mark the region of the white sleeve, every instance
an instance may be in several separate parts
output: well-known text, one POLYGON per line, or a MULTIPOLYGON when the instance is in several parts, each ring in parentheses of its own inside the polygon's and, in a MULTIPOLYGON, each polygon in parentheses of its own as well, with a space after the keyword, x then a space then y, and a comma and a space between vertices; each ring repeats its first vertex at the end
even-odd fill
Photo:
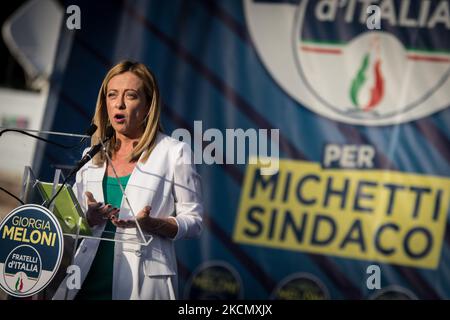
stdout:
POLYGON ((203 210, 201 184, 201 180, 200 176, 196 171, 195 166, 192 160, 192 153, 189 146, 185 143, 182 143, 181 147, 177 149, 174 161, 175 162, 174 171, 174 180, 173 193, 175 201, 175 208, 176 214, 175 219, 178 226, 178 231, 173 240, 185 238, 192 238, 199 237, 202 230, 202 220, 203 210))
POLYGON ((76 174, 76 177, 75 182, 72 187, 74 193, 84 213, 87 209, 86 206, 84 192, 84 185, 82 179, 82 174, 80 169, 76 174))
MULTIPOLYGON (((84 184, 82 180, 84 168, 81 168, 76 174, 75 182, 72 186, 72 188, 77 199, 84 213, 87 209, 86 204, 84 193, 85 192, 84 188, 84 184)), ((86 148, 82 154, 82 158, 86 154, 89 149, 90 148, 86 148)))

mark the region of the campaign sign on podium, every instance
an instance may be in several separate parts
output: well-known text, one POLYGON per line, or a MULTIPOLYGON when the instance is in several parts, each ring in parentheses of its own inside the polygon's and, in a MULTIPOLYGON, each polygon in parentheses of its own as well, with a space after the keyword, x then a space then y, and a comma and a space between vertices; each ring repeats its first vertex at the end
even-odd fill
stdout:
POLYGON ((63 253, 63 234, 59 223, 52 213, 47 209, 39 205, 28 204, 17 208, 7 215, 0 225, 0 237, 1 241, 0 252, 0 287, 9 294, 16 297, 29 297, 39 292, 46 287, 53 278, 60 265, 63 253))
MULTIPOLYGON (((114 174, 108 178, 108 184, 117 183, 117 188, 122 195, 122 203, 119 218, 135 220, 137 208, 132 207, 127 196, 127 188, 122 185, 109 156, 103 165, 88 163, 80 170, 91 169, 100 174, 92 181, 85 182, 88 188, 83 191, 75 185, 75 175, 71 176, 71 171, 91 146, 90 136, 66 133, 0 128, 0 150, 4 151, 0 168, 0 178, 4 198, 9 199, 10 207, 0 206, 0 288, 8 294, 17 297, 28 297, 40 292, 37 299, 50 299, 67 276, 66 270, 76 261, 75 256, 83 241, 90 241, 94 240, 120 242, 120 249, 135 251, 149 244, 153 237, 149 234, 145 234, 138 223, 135 228, 115 228, 114 231, 105 230, 107 219, 103 225, 89 226, 86 216, 87 200, 84 191, 88 191, 93 184, 97 184, 97 201, 102 201, 103 194, 100 193, 102 182, 106 177, 106 162, 114 174), (10 190, 5 190, 4 185, 10 186, 10 190)), ((106 144, 102 141, 100 150, 106 150, 106 144)))

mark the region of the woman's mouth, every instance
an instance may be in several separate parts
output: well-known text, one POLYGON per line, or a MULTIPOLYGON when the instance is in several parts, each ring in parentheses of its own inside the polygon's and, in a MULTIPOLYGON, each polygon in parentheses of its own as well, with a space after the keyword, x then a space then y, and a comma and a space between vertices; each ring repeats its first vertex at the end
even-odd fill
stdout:
POLYGON ((121 124, 125 122, 125 115, 121 114, 116 114, 114 117, 114 121, 119 124, 121 124))

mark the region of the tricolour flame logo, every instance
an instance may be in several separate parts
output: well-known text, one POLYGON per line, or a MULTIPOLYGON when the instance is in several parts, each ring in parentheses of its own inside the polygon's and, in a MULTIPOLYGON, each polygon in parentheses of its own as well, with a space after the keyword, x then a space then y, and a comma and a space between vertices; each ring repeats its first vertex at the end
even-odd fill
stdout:
POLYGON ((374 46, 376 46, 376 54, 375 61, 372 66, 372 68, 369 68, 370 64, 370 54, 366 53, 363 58, 356 74, 352 81, 350 92, 350 97, 353 104, 364 111, 368 111, 376 107, 382 99, 384 95, 384 80, 382 75, 380 53, 379 39, 377 37, 374 41, 374 46), (369 98, 366 103, 362 104, 360 97, 362 92, 368 81, 368 74, 374 79, 374 83, 369 93, 369 98))
POLYGON ((22 292, 23 286, 23 282, 20 272, 15 285, 15 290, 18 292, 22 292))

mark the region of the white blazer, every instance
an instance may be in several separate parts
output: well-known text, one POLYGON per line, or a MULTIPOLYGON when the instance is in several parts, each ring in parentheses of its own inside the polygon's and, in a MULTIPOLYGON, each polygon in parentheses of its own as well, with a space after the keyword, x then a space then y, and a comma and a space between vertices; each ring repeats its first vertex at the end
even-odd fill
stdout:
MULTIPOLYGON (((152 299, 145 287, 151 285, 151 277, 162 276, 168 276, 177 277, 177 265, 173 240, 198 237, 202 229, 202 218, 203 212, 200 177, 196 171, 192 159, 190 147, 186 144, 161 133, 158 133, 155 147, 147 161, 143 163, 139 161, 132 173, 125 190, 128 202, 123 197, 119 215, 120 219, 133 217, 128 201, 132 209, 135 215, 147 205, 151 206, 150 216, 161 218, 173 216, 178 226, 178 231, 174 239, 153 236, 153 240, 147 246, 131 243, 115 242, 112 295, 113 299, 152 299)), ((87 200, 84 193, 89 190, 98 202, 104 202, 102 183, 105 173, 106 165, 94 166, 90 160, 77 174, 73 189, 85 212, 87 207, 87 200)), ((74 263, 81 269, 81 283, 84 282, 96 254, 100 240, 94 239, 83 239, 76 253, 74 263)), ((67 276, 60 285, 52 299, 65 299, 67 276)), ((117 228, 116 239, 126 239, 120 232, 137 233, 136 229, 125 229, 117 228)), ((92 229, 94 236, 101 236, 105 225, 99 225, 92 229)), ((72 300, 79 290, 73 289, 68 291, 67 298, 72 300)))

